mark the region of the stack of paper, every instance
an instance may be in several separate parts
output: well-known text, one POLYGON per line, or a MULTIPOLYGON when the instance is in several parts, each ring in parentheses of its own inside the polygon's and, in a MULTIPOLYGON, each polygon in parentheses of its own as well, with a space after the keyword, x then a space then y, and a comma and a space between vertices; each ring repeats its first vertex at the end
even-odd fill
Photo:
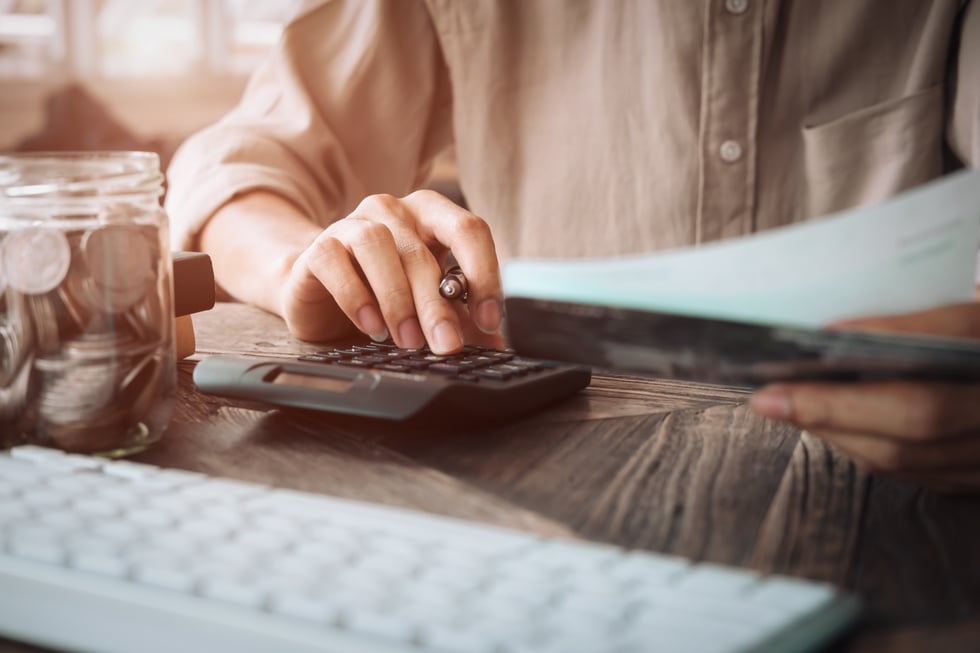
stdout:
POLYGON ((821 219, 717 243, 657 253, 599 259, 559 260, 514 260, 503 267, 504 296, 559 300, 758 323, 816 327, 841 318, 908 312, 973 298, 980 226, 980 169, 958 172, 898 196, 883 204, 850 210, 821 219))

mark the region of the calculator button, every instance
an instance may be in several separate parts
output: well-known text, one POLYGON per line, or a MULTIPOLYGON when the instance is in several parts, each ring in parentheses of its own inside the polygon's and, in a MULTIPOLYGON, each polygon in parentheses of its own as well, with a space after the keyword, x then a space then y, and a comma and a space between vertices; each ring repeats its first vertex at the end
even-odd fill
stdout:
POLYGON ((374 366, 374 369, 378 370, 395 372, 406 373, 414 371, 411 367, 405 365, 393 363, 385 363, 374 366))
POLYGON ((362 360, 358 358, 350 358, 352 359, 341 360, 337 361, 337 364, 350 367, 369 368, 372 366, 372 363, 362 360))
POLYGON ((363 355, 357 357, 357 359, 367 362, 371 364, 376 364, 387 363, 389 360, 389 358, 385 356, 377 354, 371 354, 365 355, 361 354, 363 355))
POLYGON ((478 368, 471 373, 481 378, 503 381, 510 379, 512 375, 510 373, 492 368, 478 368))
POLYGON ((546 367, 541 362, 518 358, 515 358, 508 362, 508 365, 522 368, 528 371, 537 371, 542 370, 546 367))
POLYGON ((337 360, 340 356, 327 356, 319 354, 310 354, 297 357, 299 361, 309 362, 328 363, 337 360))
POLYGON ((450 363, 435 363, 428 367, 429 371, 449 376, 457 376, 462 370, 457 366, 450 363))

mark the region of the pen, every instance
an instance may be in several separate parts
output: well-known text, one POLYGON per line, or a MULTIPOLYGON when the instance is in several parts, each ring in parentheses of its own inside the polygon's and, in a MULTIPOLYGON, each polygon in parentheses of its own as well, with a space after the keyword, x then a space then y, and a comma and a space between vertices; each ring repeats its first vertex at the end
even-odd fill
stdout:
POLYGON ((439 288, 440 295, 447 299, 454 300, 467 301, 467 282, 459 266, 455 266, 448 269, 445 273, 440 283, 439 288))

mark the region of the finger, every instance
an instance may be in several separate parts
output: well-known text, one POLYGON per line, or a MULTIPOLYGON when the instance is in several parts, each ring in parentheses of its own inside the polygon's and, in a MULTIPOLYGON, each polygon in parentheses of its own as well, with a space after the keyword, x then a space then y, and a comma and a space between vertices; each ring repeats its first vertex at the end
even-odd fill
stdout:
POLYGON ((293 266, 280 294, 280 312, 291 334, 299 339, 314 342, 333 340, 348 336, 357 328, 353 320, 347 318, 329 292, 310 270, 305 259, 300 257, 293 266))
POLYGON ((441 266, 428 248, 415 238, 400 247, 400 252, 406 272, 410 280, 415 305, 425 337, 434 353, 441 354, 453 353, 461 349, 465 340, 462 328, 461 314, 456 310, 457 302, 449 301, 442 297, 439 291, 439 285, 442 277, 441 266))
POLYGON ((425 338, 420 327, 413 289, 394 236, 388 226, 379 221, 363 217, 360 213, 355 213, 337 224, 337 232, 359 266, 376 300, 389 332, 399 347, 416 348, 424 346, 425 338))
MULTIPOLYGON (((363 281, 352 260, 350 252, 344 244, 336 238, 324 232, 300 257, 294 269, 300 270, 296 284, 298 302, 318 296, 312 287, 314 283, 327 292, 337 306, 358 329, 376 341, 385 340, 388 336, 387 329, 372 292, 363 281)), ((310 305, 312 311, 318 306, 310 305)))
POLYGON ((385 243, 385 260, 377 260, 381 254, 372 251, 370 242, 375 236, 368 227, 362 228, 366 242, 360 244, 360 239, 353 239, 355 253, 373 289, 397 344, 406 347, 421 347, 428 341, 433 351, 442 354, 454 353, 464 346, 459 317, 447 301, 442 298, 438 290, 442 272, 441 267, 418 231, 418 219, 402 201, 388 195, 377 195, 366 198, 352 216, 364 216, 364 221, 384 230, 384 236, 391 241, 385 243), (371 259, 362 261, 362 255, 371 259))
POLYGON ((750 406, 758 413, 767 417, 788 421, 807 429, 820 429, 885 436, 911 441, 923 441, 957 436, 967 432, 980 430, 980 385, 904 382, 888 382, 775 384, 763 388, 751 397, 750 406))
POLYGON ((880 331, 973 338, 980 338, 980 303, 971 302, 945 306, 930 310, 912 313, 886 316, 876 316, 837 321, 828 327, 839 330, 853 330, 880 331))
MULTIPOLYGON (((859 448, 851 448, 837 444, 833 439, 827 438, 828 445, 839 454, 852 460, 857 467, 866 473, 886 474, 890 477, 938 492, 974 492, 980 490, 980 465, 973 467, 954 467, 919 469, 896 471, 886 471, 873 459, 862 457, 864 451, 859 448)), ((826 434, 817 434, 818 438, 826 434)))
POLYGON ((502 333, 498 332, 494 333, 485 333, 474 325, 473 321, 469 315, 469 310, 467 305, 459 302, 451 302, 456 311, 460 316, 460 322, 462 326, 465 343, 497 349, 502 349, 506 347, 506 343, 502 333))
POLYGON ((960 437, 924 443, 918 443, 845 432, 825 431, 808 431, 825 441, 854 460, 861 467, 869 471, 892 474, 916 474, 920 472, 936 472, 949 469, 966 470, 980 470, 980 431, 960 437))
POLYGON ((497 333, 500 329, 502 318, 502 295, 499 265, 491 232, 488 223, 438 193, 422 190, 405 197, 405 202, 419 218, 421 225, 432 238, 450 249, 467 279, 470 315, 478 328, 485 333, 497 333))

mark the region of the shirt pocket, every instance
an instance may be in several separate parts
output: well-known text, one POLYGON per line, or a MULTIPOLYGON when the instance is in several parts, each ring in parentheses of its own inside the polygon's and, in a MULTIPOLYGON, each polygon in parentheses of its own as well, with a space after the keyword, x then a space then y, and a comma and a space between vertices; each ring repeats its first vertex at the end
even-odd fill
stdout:
POLYGON ((901 191, 925 182, 942 174, 943 113, 944 97, 942 84, 938 84, 917 93, 863 108, 825 123, 802 128, 807 216, 814 217, 851 207, 879 202, 901 191))

